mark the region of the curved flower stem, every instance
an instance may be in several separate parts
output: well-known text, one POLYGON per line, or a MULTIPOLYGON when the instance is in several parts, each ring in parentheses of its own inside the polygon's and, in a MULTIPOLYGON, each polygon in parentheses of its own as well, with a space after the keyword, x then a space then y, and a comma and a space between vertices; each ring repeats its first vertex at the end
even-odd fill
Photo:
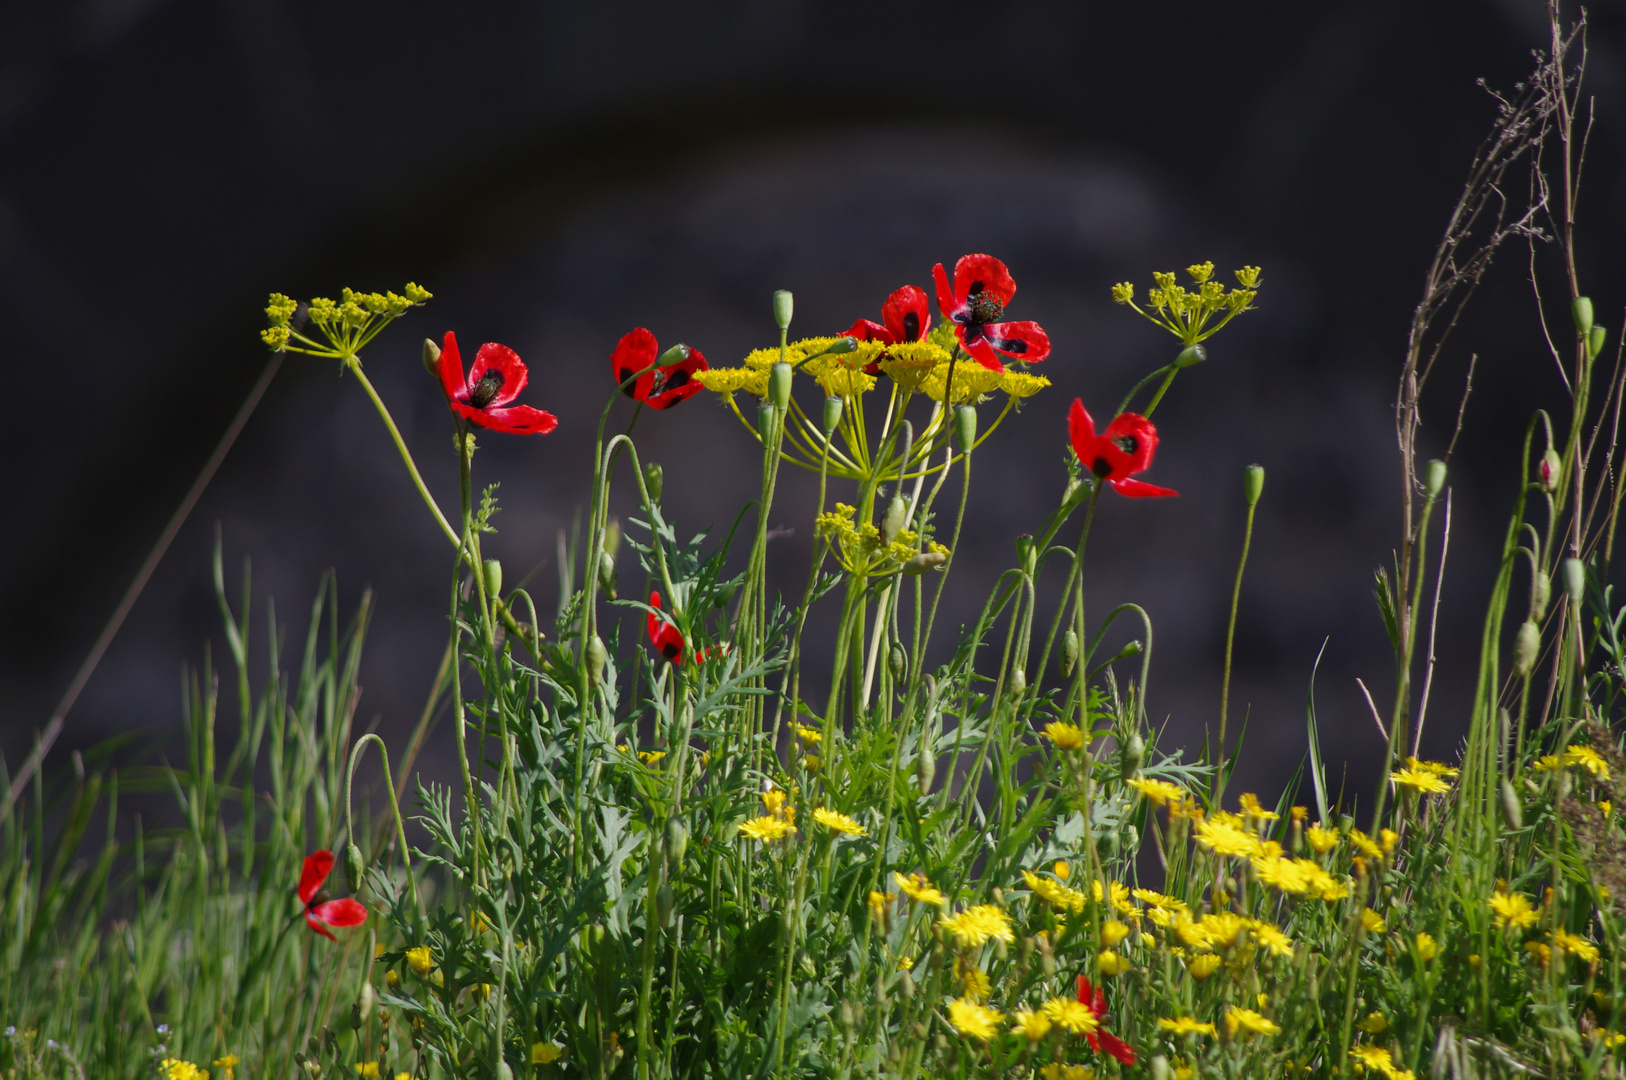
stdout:
POLYGON ((369 732, 356 741, 352 749, 346 775, 345 798, 346 832, 349 843, 353 844, 353 815, 351 794, 354 774, 362 753, 369 742, 376 743, 379 749, 389 798, 412 902, 420 927, 424 924, 425 915, 411 867, 410 852, 404 832, 404 823, 400 813, 390 768, 387 748, 381 737, 375 733, 369 732))
POLYGON ((462 546, 459 536, 452 528, 441 511, 422 478, 408 449, 390 413, 371 383, 364 374, 357 358, 352 355, 345 358, 345 364, 358 380, 384 422, 407 469, 420 495, 444 533, 454 546, 461 550, 462 546))
MULTIPOLYGON (((1224 771, 1229 693, 1232 667, 1234 636, 1239 604, 1240 590, 1250 548, 1257 503, 1250 503, 1247 512, 1242 549, 1234 581, 1227 629, 1222 676, 1222 686, 1217 737, 1214 748, 1214 760, 1215 770, 1212 783, 1212 806, 1217 809, 1220 805, 1224 787, 1224 771)), ((1375 827, 1372 835, 1378 835, 1375 827)))

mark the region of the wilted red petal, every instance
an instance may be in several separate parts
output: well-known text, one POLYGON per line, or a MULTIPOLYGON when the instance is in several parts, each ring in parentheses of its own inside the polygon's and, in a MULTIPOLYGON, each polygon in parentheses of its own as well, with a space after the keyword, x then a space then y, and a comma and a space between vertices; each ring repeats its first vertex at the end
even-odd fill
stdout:
POLYGON ((882 313, 889 344, 921 340, 929 330, 931 321, 928 298, 924 290, 912 285, 906 285, 893 292, 882 307, 882 313))
POLYGON ((1050 352, 1050 342, 1046 333, 1036 322, 1024 320, 995 323, 985 326, 983 330, 993 348, 1012 356, 1030 362, 1040 362, 1047 358, 1050 352))
POLYGON ((438 364, 438 370, 444 392, 450 401, 462 396, 466 396, 467 389, 459 349, 453 332, 449 331, 445 334, 438 364))
POLYGON ((969 254, 962 257, 957 261, 954 274, 953 289, 957 304, 964 304, 969 297, 978 293, 984 293, 996 297, 1002 306, 1008 303, 1016 291, 1016 286, 1005 265, 1001 260, 985 254, 969 254))
POLYGON ((1130 478, 1108 480, 1109 485, 1121 494, 1130 497, 1171 497, 1180 494, 1175 490, 1161 487, 1130 478))
POLYGON ((618 385, 623 383, 636 372, 646 372, 635 383, 625 386, 622 391, 636 400, 644 400, 649 395, 649 388, 654 379, 654 371, 644 371, 652 366, 658 354, 658 341, 648 329, 640 327, 629 332, 621 338, 612 354, 612 372, 618 385))
POLYGON ((709 364, 699 350, 691 348, 687 359, 678 364, 652 371, 650 385, 641 378, 635 387, 645 395, 643 399, 651 408, 664 409, 673 406, 699 393, 704 387, 692 378, 695 373, 709 370, 709 364))
POLYGON ((359 925, 367 919, 367 909, 353 898, 341 898, 315 905, 310 909, 308 914, 321 922, 337 927, 347 927, 359 925))
POLYGON ((330 850, 320 849, 305 858, 297 891, 297 895, 301 903, 307 906, 330 874, 336 859, 330 850))
POLYGON ((480 347, 467 377, 467 386, 471 389, 480 385, 489 373, 495 372, 501 379, 494 394, 483 404, 485 409, 495 409, 506 405, 515 398, 528 382, 528 371, 525 365, 511 348, 497 343, 487 342, 480 347))

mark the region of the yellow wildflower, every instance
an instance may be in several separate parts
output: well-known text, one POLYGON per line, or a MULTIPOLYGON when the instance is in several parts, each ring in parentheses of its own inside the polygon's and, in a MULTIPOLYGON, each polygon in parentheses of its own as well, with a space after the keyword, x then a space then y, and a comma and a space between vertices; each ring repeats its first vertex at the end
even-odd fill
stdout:
POLYGON ((1310 875, 1303 866, 1296 861, 1279 857, 1269 858, 1256 857, 1251 862, 1259 881, 1285 892, 1299 896, 1310 889, 1310 875))
POLYGON ((1522 929, 1533 925, 1539 920, 1539 913, 1522 894, 1511 893, 1499 890, 1487 901, 1495 914, 1494 921, 1496 927, 1522 929))
POLYGON ((1249 1034, 1274 1035, 1280 1033, 1281 1028, 1276 1024, 1256 1011, 1232 1006, 1226 1010, 1225 1023, 1228 1034, 1234 1038, 1241 1032, 1249 1034))
POLYGON ((1000 377, 999 388, 1014 398, 1022 399, 1032 396, 1051 384, 1049 378, 1009 370, 1000 377))
POLYGON ((1429 962, 1436 957, 1438 950, 1437 944, 1434 938, 1425 932, 1420 932, 1416 935, 1415 942, 1418 958, 1424 962, 1429 962))
POLYGON ((1058 859, 1053 866, 1053 871, 1059 880, 1065 881, 1069 879, 1071 874, 1070 866, 1064 861, 1058 859))
POLYGON ((1373 1011, 1366 1016, 1359 1024, 1360 1029, 1370 1034, 1380 1035, 1389 1029, 1389 1022, 1381 1012, 1373 1011))
POLYGON ((427 945, 421 945, 406 950, 405 956, 412 968, 420 975, 425 975, 435 966, 430 950, 427 945))
POLYGON ((645 765, 651 766, 657 763, 666 756, 666 751, 639 751, 638 756, 645 765))
POLYGON ((1263 807, 1254 793, 1245 793, 1239 798, 1239 803, 1245 816, 1257 817, 1262 820, 1276 820, 1280 818, 1278 814, 1263 807))
MULTIPOLYGON (((999 387, 1003 375, 984 368, 976 362, 963 360, 952 364, 952 404, 959 404, 973 401, 999 387)), ((940 363, 922 378, 919 389, 933 400, 942 402, 946 391, 951 365, 947 363, 940 363)))
POLYGON ((1358 1045, 1351 1048, 1350 1054, 1362 1067, 1380 1072, 1388 1076, 1393 1070, 1391 1052, 1386 1048, 1370 1045, 1358 1045))
POLYGON ((1424 770, 1407 768, 1390 774, 1391 783, 1398 787, 1408 787, 1421 794, 1434 795, 1448 793, 1451 787, 1440 776, 1424 770))
POLYGON ((895 344, 887 347, 887 356, 878 365, 900 388, 909 393, 916 391, 925 377, 940 365, 946 365, 950 358, 948 351, 933 341, 922 340, 895 344))
POLYGON ((224 1080, 234 1080, 234 1070, 240 1061, 236 1055, 229 1053, 213 1061, 213 1065, 224 1070, 224 1080))
POLYGON ((1566 748, 1564 756, 1566 765, 1581 765, 1594 775, 1597 779, 1605 781, 1610 780, 1610 771, 1604 758, 1589 745, 1575 745, 1566 748))
POLYGON ((1319 854, 1325 854, 1338 844, 1340 833, 1335 829, 1330 829, 1317 825, 1311 825, 1306 831, 1306 838, 1315 852, 1319 854))
POLYGON ((207 1073, 195 1064, 181 1059, 165 1058, 159 1064, 166 1080, 207 1080, 207 1073))
POLYGON ((1544 967, 1551 962, 1551 948, 1544 943, 1531 941, 1525 943, 1524 948, 1531 954, 1533 958, 1538 959, 1544 967))
POLYGON ((1049 724, 1045 729, 1045 734, 1058 749, 1065 751, 1078 750, 1084 745, 1085 740, 1083 732, 1078 726, 1058 721, 1049 724))
POLYGON ((357 1073, 363 1080, 379 1080, 381 1074, 379 1065, 375 1060, 370 1062, 358 1063, 354 1066, 357 1073))
POLYGON ((1074 998, 1062 996, 1050 999, 1042 1007, 1045 1015, 1055 1024, 1073 1034, 1087 1034, 1098 1030, 1099 1023, 1093 1012, 1088 1006, 1074 998))
POLYGON ((1383 852, 1385 856, 1392 855, 1399 843, 1400 838, 1398 833, 1385 827, 1380 832, 1379 838, 1383 852))
POLYGON ((895 882, 902 892, 915 901, 941 907, 946 905, 946 897, 938 890, 920 873, 912 873, 907 877, 895 872, 894 877, 895 882))
POLYGON ((1132 895, 1143 902, 1169 912, 1189 912, 1188 906, 1182 901, 1174 897, 1159 893, 1149 889, 1139 888, 1133 890, 1132 895))
POLYGON ((1216 817, 1197 823, 1196 832, 1198 842, 1218 854, 1244 857, 1253 855, 1260 847, 1259 839, 1243 829, 1221 820, 1216 817))
POLYGON ((1012 943, 1015 939, 1009 918, 998 906, 989 904, 975 906, 953 917, 941 917, 938 925, 953 935, 961 946, 979 947, 991 939, 1012 943))
POLYGON ((1115 948, 1130 932, 1129 927, 1114 919, 1108 919, 1102 925, 1100 935, 1102 943, 1109 948, 1115 948))
POLYGON ((1276 926, 1267 922, 1255 921, 1252 928, 1255 938, 1268 950, 1278 956, 1289 959, 1294 956, 1291 940, 1286 933, 1276 926))
POLYGON ((692 378, 707 389, 725 395, 744 390, 760 398, 767 396, 767 371, 742 367, 738 368, 717 368, 693 373, 692 378))
POLYGON ((1204 915, 1200 924, 1201 930, 1210 944, 1219 948, 1230 947, 1247 927, 1247 922, 1240 916, 1231 912, 1218 912, 1204 915))
POLYGON ((1125 958, 1115 952, 1109 950, 1098 953, 1097 960, 1099 969, 1104 976, 1115 977, 1132 969, 1133 965, 1125 958))
POLYGON ((1367 932, 1379 934, 1386 932, 1386 924, 1384 920, 1377 912, 1370 908, 1365 908, 1362 913, 1361 920, 1363 926, 1367 932))
POLYGON ((1371 858, 1381 858, 1384 854, 1381 847, 1361 830, 1351 829, 1348 834, 1351 841, 1361 852, 1371 858))
POLYGON ((1036 895, 1058 908, 1082 913, 1085 903, 1085 897, 1083 893, 1028 871, 1023 870, 1023 878, 1029 889, 1036 895))
POLYGON ((1015 1015, 1015 1025, 1012 1029, 1012 1034, 1023 1034, 1030 1043, 1040 1041, 1052 1029, 1052 1023, 1042 1010, 1020 1010, 1015 1015))
POLYGON ((766 842, 777 840, 797 831, 795 826, 782 817, 770 815, 749 819, 740 826, 740 833, 751 839, 766 842))
POLYGON ((868 895, 868 905, 873 917, 878 920, 882 919, 887 905, 895 898, 896 894, 890 892, 872 891, 868 895))
POLYGON ((835 832, 856 836, 866 835, 866 830, 849 816, 823 807, 819 807, 813 811, 813 817, 816 822, 835 832))
POLYGON ((800 742, 804 750, 810 750, 822 740, 822 732, 816 728, 802 725, 792 721, 790 727, 792 732, 800 742))
POLYGON ((1096 1080, 1096 1074, 1094 1070, 1082 1065, 1052 1063, 1041 1067, 1038 1072, 1041 1080, 1096 1080))
POLYGON ((951 1025, 960 1033, 987 1042, 997 1034, 997 1026, 1004 1018, 1003 1014, 994 1009, 957 998, 949 1004, 949 1018, 951 1025))
POLYGON ((559 1059, 564 1054, 564 1048, 550 1042, 539 1041, 531 1044, 531 1063, 537 1065, 545 1065, 550 1064, 559 1059))
POLYGON ((1582 937, 1560 930, 1553 930, 1548 934, 1553 945, 1587 963, 1596 962, 1599 958, 1599 951, 1593 943, 1582 937))
POLYGON ((1126 781, 1127 785, 1137 790, 1154 805, 1163 806, 1173 803, 1177 804, 1185 798, 1186 794, 1185 790, 1172 782, 1141 777, 1135 777, 1126 781))
POLYGON ((1214 974, 1221 964, 1221 958, 1217 953, 1199 953, 1186 960, 1186 965, 1191 974, 1199 980, 1204 980, 1214 974))
POLYGON ((1211 1022, 1200 1022, 1189 1016, 1183 1016, 1176 1018, 1159 1018, 1157 1026, 1170 1033, 1177 1036, 1194 1034, 1214 1037, 1217 1033, 1215 1025, 1211 1022))

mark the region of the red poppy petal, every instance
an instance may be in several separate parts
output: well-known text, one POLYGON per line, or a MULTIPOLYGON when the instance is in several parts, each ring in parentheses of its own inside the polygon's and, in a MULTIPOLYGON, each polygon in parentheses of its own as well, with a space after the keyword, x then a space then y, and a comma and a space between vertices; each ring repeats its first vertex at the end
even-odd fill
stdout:
POLYGON ((444 392, 449 400, 468 396, 461 359, 454 332, 449 331, 445 334, 438 364, 438 370, 444 392))
POLYGON ((845 336, 850 336, 860 341, 879 341, 885 344, 892 344, 896 342, 887 327, 870 320, 860 318, 845 332, 845 336))
POLYGON ((1010 355, 1029 362, 1040 362, 1047 358, 1050 352, 1050 343, 1047 333, 1034 321, 1012 321, 987 325, 983 329, 993 348, 1010 355))
MULTIPOLYGON (((655 409, 664 409, 677 404, 699 393, 704 387, 692 378, 695 373, 710 370, 708 362, 700 351, 691 349, 688 358, 679 364, 651 373, 655 385, 660 388, 654 393, 647 394, 646 403, 655 409)), ((641 379, 638 385, 642 389, 645 385, 641 379)))
POLYGON ((1158 442, 1156 428, 1147 418, 1135 413, 1122 413, 1113 420, 1102 433, 1102 438, 1109 440, 1127 457, 1128 472, 1135 474, 1151 466, 1158 442))
MULTIPOLYGON (((1091 982, 1086 975, 1080 974, 1077 978, 1076 983, 1078 1000, 1095 1011, 1092 1000, 1093 990, 1091 982)), ((1078 405, 1081 409, 1081 400, 1078 405)))
POLYGON ((1131 478, 1126 477, 1119 479, 1109 479, 1108 484, 1121 494, 1130 497, 1172 497, 1180 494, 1175 490, 1161 487, 1131 478))
POLYGON ((1110 1034, 1101 1031, 1099 1038, 1101 1045, 1112 1056, 1124 1064, 1131 1065, 1135 1064, 1136 1058, 1133 1050, 1125 1042, 1110 1034))
POLYGON ((326 849, 321 849, 306 857, 303 864, 297 895, 301 903, 308 904, 331 872, 335 862, 332 852, 326 849))
POLYGON ((453 410, 476 425, 496 432, 515 434, 547 434, 557 427, 557 417, 548 412, 524 405, 496 409, 480 410, 456 401, 450 403, 453 410))
MULTIPOLYGON (((621 337, 612 355, 612 372, 618 385, 625 382, 634 372, 642 372, 652 366, 658 354, 658 341, 647 328, 638 327, 621 337)), ((654 372, 650 371, 642 378, 624 388, 624 393, 637 400, 644 400, 648 395, 650 386, 654 378, 654 372)))
POLYGON ((366 920, 368 913, 366 908, 359 902, 351 898, 340 898, 316 905, 309 910, 308 915, 331 926, 340 927, 358 926, 366 920))
POLYGON ((1077 456, 1082 463, 1086 457, 1086 446, 1095 439, 1093 420, 1083 405, 1081 398, 1076 398, 1069 411, 1068 421, 1070 440, 1077 456))
POLYGON ((1092 1050, 1096 1052, 1100 1052, 1101 1048, 1100 1036, 1094 1032, 1087 1032, 1086 1037, 1092 1050))
POLYGON ((982 292, 996 297, 1002 305, 1008 304, 1016 291, 1016 285, 1002 261, 986 254, 970 254, 961 257, 956 264, 954 276, 954 291, 956 298, 962 301, 975 292, 982 292))
POLYGON ((502 407, 515 399, 528 382, 528 369, 512 348, 496 343, 486 343, 481 346, 470 369, 467 382, 471 389, 479 385, 488 372, 495 372, 503 379, 495 393, 486 403, 485 408, 490 409, 502 407))
POLYGON ((933 273, 939 309, 944 319, 952 320, 954 315, 963 308, 962 302, 955 294, 949 283, 943 264, 934 264, 933 273))
POLYGON ((672 624, 664 622, 652 639, 653 647, 666 659, 675 665, 682 664, 684 642, 681 632, 672 624))
POLYGON ((925 292, 917 286, 907 285, 893 292, 882 307, 883 322, 890 337, 889 343, 909 342, 923 339, 928 331, 931 323, 928 298, 925 292))
POLYGON ((1002 372, 1006 370, 980 326, 967 327, 957 324, 955 328, 962 345, 967 353, 980 364, 991 371, 1002 372))
POLYGON ((305 911, 305 919, 310 929, 326 937, 330 940, 336 941, 335 936, 323 926, 321 922, 316 919, 310 910, 305 911))

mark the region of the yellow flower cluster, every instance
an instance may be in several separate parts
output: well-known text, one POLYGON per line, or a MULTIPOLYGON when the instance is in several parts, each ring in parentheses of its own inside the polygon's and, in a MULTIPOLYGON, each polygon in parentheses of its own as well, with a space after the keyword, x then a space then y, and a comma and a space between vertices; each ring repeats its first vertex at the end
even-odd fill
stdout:
POLYGON ((740 834, 760 842, 769 842, 780 839, 797 831, 794 823, 796 810, 795 806, 788 803, 784 790, 776 788, 763 792, 761 796, 766 811, 764 815, 749 819, 740 826, 740 834))
POLYGON ((1370 1045, 1358 1045, 1351 1048, 1350 1053, 1357 1063, 1357 1067, 1381 1073, 1387 1080, 1415 1080, 1415 1075, 1412 1070, 1400 1069, 1394 1065, 1390 1051, 1386 1048, 1370 1045))
POLYGON ((1535 768, 1546 771, 1552 771, 1571 766, 1580 766, 1584 768, 1600 781, 1608 781, 1611 775, 1607 762, 1595 749, 1586 745, 1573 745, 1565 748, 1561 755, 1545 755, 1536 762, 1535 768))
POLYGON ((165 1058, 158 1065, 165 1080, 208 1080, 208 1072, 195 1064, 181 1059, 165 1058))
POLYGON ((319 297, 310 301, 308 307, 310 320, 328 341, 324 345, 291 328, 291 321, 298 308, 298 303, 282 293, 272 293, 265 311, 271 325, 261 333, 262 340, 271 348, 339 358, 350 357, 394 319, 431 298, 432 293, 410 281, 403 289, 404 295, 393 293, 358 293, 348 288, 343 289, 338 301, 319 297))
POLYGON ((835 510, 820 514, 816 519, 816 532, 829 543, 833 554, 847 571, 856 576, 874 577, 891 575, 903 571, 905 563, 919 554, 949 555, 949 549, 936 542, 921 543, 917 533, 906 529, 900 530, 892 541, 886 542, 879 528, 869 521, 855 523, 856 507, 837 502, 835 510))
POLYGON ((1488 903, 1494 914, 1494 923, 1497 928, 1507 928, 1522 929, 1533 925, 1539 920, 1539 913, 1522 894, 1508 892, 1503 888, 1499 888, 1489 899, 1488 903))
POLYGON ((957 1032, 985 1042, 993 1038, 998 1032, 998 1026, 1004 1018, 1004 1014, 994 1009, 961 999, 950 1001, 949 1012, 949 1021, 957 1032))
POLYGON ((814 809, 812 816, 817 823, 834 832, 847 835, 860 836, 866 835, 866 829, 848 815, 837 812, 824 807, 814 809))
POLYGON ((1010 920, 1001 908, 991 903, 972 907, 954 916, 941 917, 937 923, 942 929, 952 935, 958 944, 965 947, 979 947, 990 940, 995 940, 1009 944, 1014 942, 1015 938, 1010 920))
POLYGON ((947 905, 946 897, 922 875, 918 873, 912 873, 906 877, 899 873, 894 872, 894 880, 901 891, 915 901, 940 907, 947 905))
POLYGON ((1134 302, 1134 286, 1126 281, 1112 286, 1112 296, 1115 302, 1128 305, 1148 320, 1168 330, 1188 346, 1194 345, 1213 335, 1237 315, 1250 309, 1260 282, 1260 268, 1246 266, 1234 273, 1240 287, 1227 291, 1221 283, 1212 279, 1214 267, 1212 261, 1189 266, 1186 271, 1194 288, 1190 290, 1178 283, 1173 272, 1153 272, 1155 285, 1148 293, 1149 310, 1142 308, 1134 302))

